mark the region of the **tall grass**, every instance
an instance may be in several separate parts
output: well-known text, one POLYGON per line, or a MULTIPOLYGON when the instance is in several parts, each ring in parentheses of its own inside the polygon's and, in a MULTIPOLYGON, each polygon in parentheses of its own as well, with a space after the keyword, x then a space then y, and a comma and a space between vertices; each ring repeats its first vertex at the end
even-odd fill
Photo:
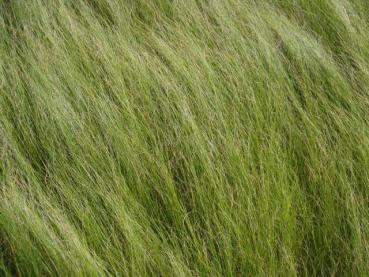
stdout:
POLYGON ((45 276, 369 276, 369 0, 262 0, 153 0, 0 0, 0 275, 45 276))

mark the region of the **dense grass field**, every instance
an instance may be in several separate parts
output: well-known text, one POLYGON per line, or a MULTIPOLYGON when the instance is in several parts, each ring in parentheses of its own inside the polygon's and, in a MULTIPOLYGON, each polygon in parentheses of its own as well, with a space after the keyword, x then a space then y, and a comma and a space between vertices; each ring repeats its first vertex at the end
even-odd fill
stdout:
POLYGON ((351 276, 369 276, 369 0, 4 0, 0 0, 0 276, 351 276))

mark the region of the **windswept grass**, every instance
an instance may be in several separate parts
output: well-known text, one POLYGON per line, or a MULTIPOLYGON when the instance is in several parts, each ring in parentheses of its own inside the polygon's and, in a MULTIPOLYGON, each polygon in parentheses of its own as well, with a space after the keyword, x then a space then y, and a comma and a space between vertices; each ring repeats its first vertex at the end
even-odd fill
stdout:
POLYGON ((369 276, 369 0, 201 0, 0 0, 0 275, 45 276, 369 276))

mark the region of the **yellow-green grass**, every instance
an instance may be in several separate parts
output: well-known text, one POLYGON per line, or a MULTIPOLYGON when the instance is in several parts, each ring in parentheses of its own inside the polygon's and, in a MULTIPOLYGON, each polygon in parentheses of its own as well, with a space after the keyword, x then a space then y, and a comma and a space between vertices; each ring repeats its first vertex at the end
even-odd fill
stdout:
POLYGON ((0 275, 39 276, 369 276, 369 0, 4 0, 0 0, 0 275))

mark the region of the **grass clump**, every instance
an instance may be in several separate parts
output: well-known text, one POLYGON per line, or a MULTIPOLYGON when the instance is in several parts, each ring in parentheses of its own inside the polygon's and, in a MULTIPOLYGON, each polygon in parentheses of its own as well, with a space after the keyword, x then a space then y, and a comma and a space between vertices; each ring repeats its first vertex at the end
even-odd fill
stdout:
POLYGON ((369 267, 369 5, 367 0, 291 0, 279 1, 225 0, 200 1, 146 0, 77 0, 0 0, 0 275, 43 276, 368 276, 369 267))

